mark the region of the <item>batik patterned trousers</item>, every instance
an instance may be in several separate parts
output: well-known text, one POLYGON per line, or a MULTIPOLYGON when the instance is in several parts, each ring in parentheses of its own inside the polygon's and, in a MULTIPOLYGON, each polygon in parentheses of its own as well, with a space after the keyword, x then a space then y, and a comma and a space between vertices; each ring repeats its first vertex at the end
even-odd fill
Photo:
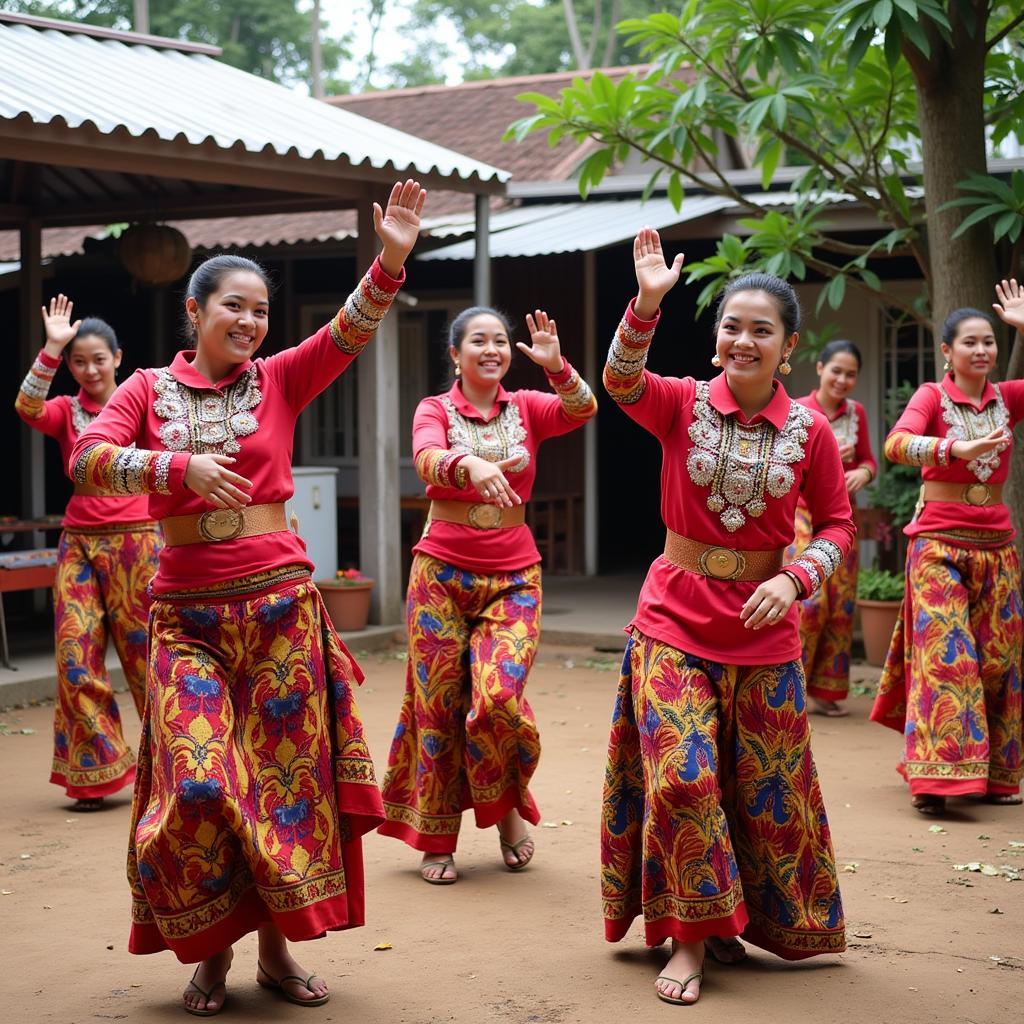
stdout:
MULTIPOLYGON (((859 545, 855 539, 845 560, 814 594, 801 602, 799 606, 802 661, 809 695, 822 700, 841 701, 847 699, 850 680, 850 665, 859 555, 859 545)), ((813 529, 809 508, 798 504, 796 515, 796 537, 793 545, 787 550, 786 561, 791 561, 812 541, 813 529)))
POLYGON ((828 825, 809 743, 803 676, 799 661, 767 666, 724 665, 700 659, 635 631, 626 648, 612 722, 601 822, 602 890, 606 939, 621 940, 637 915, 643 914, 646 944, 655 946, 670 937, 683 942, 742 934, 744 938, 789 960, 845 949, 843 915, 828 825))
POLYGON ((464 809, 473 808, 477 827, 491 827, 513 808, 534 825, 540 816, 528 787, 540 756, 538 728, 524 691, 539 637, 541 605, 541 576, 539 564, 513 572, 482 574, 465 571, 419 553, 413 560, 407 596, 408 648, 407 684, 382 790, 388 820, 379 830, 425 852, 454 852, 464 809))
POLYGON ((129 839, 128 875, 133 894, 133 923, 128 950, 143 954, 170 948, 182 962, 197 962, 220 951, 264 922, 274 923, 288 940, 303 940, 364 923, 361 836, 383 820, 383 809, 353 692, 362 675, 337 638, 306 570, 292 569, 241 580, 232 588, 154 600, 151 617, 148 695, 129 839))
POLYGON ((105 663, 109 639, 113 641, 138 713, 142 718, 145 693, 147 622, 150 600, 146 589, 156 570, 161 541, 156 525, 135 523, 106 528, 102 531, 66 530, 60 538, 54 588, 57 685, 54 721, 54 751, 50 781, 64 788, 69 798, 82 799, 106 796, 132 784, 135 773, 135 756, 123 737, 120 713, 105 663))
POLYGON ((871 718, 904 734, 905 750, 898 770, 907 779, 912 794, 953 795, 1013 794, 1019 791, 1022 772, 1021 709, 1022 610, 1019 561, 1013 544, 988 549, 956 545, 942 539, 919 537, 912 540, 908 552, 905 595, 884 668, 871 718))

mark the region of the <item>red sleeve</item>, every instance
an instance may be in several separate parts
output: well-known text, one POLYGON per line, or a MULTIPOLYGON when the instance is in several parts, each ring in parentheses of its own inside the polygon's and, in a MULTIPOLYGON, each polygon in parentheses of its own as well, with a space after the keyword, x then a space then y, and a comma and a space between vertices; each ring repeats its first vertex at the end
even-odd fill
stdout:
POLYGON ((263 363, 267 374, 283 394, 291 409, 297 414, 337 378, 362 350, 372 337, 405 279, 404 268, 400 279, 393 278, 383 271, 377 258, 336 316, 315 334, 298 345, 267 358, 263 363))
POLYGON ((52 437, 59 438, 65 433, 68 416, 68 400, 62 397, 46 400, 46 395, 62 360, 51 356, 41 349, 21 386, 15 401, 15 409, 20 418, 32 428, 52 437))
MULTIPOLYGON (((998 386, 1004 402, 1010 415, 1011 424, 1014 425, 1024 419, 1024 379, 1014 379, 1000 382, 998 386)), ((1021 339, 1016 343, 1024 345, 1024 335, 1017 335, 1021 339)))
POLYGON ((868 467, 873 477, 877 477, 877 463, 872 451, 871 442, 866 413, 864 406, 857 402, 855 409, 858 425, 857 443, 855 450, 855 468, 868 467))
POLYGON ((151 402, 151 384, 144 370, 138 370, 119 387, 90 426, 79 436, 72 450, 68 470, 72 480, 93 485, 113 494, 170 493, 185 490, 184 478, 191 452, 154 451, 132 447, 143 432, 151 402))
POLYGON ((805 597, 813 594, 830 575, 842 564, 855 541, 856 531, 837 441, 824 419, 819 416, 809 441, 805 470, 801 483, 801 493, 811 513, 813 530, 812 540, 795 561, 786 564, 784 568, 799 578, 805 597))
POLYGON ((925 384, 917 390, 886 438, 884 449, 885 457, 893 462, 915 466, 949 465, 949 452, 953 440, 930 435, 941 408, 940 387, 933 384, 925 384))
POLYGON ((516 392, 516 401, 527 405, 531 430, 538 445, 544 439, 568 433, 586 423, 597 412, 597 402, 590 388, 563 356, 563 368, 556 374, 546 373, 548 381, 556 393, 552 394, 530 390, 516 392))

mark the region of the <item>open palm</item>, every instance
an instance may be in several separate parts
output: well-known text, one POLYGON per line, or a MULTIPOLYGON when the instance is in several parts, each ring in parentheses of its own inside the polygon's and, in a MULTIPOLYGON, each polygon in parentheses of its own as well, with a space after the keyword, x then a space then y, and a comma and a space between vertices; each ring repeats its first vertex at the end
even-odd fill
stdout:
POLYGON ((48 311, 46 306, 40 307, 47 341, 62 350, 67 346, 76 335, 81 324, 81 319, 72 323, 71 316, 73 309, 73 302, 63 294, 59 294, 56 298, 51 298, 48 311))
POLYGON ((379 204, 374 203, 373 210, 375 230, 385 249, 404 259, 411 251, 419 235, 421 215, 427 192, 416 182, 410 179, 404 183, 398 182, 393 187, 386 209, 382 211, 379 204))
POLYGON ((1024 335, 1024 288, 1014 279, 1004 280, 995 285, 996 292, 1000 302, 992 305, 1000 319, 1024 335))
POLYGON ((684 259, 683 254, 677 254, 670 267, 666 263, 658 232, 652 228, 644 227, 637 234, 634 241, 634 266, 640 294, 658 302, 678 281, 684 259))
POLYGON ((537 310, 532 314, 526 314, 526 323, 530 334, 532 347, 520 342, 515 346, 534 362, 551 373, 558 373, 563 366, 556 326, 554 319, 550 319, 545 311, 537 310))

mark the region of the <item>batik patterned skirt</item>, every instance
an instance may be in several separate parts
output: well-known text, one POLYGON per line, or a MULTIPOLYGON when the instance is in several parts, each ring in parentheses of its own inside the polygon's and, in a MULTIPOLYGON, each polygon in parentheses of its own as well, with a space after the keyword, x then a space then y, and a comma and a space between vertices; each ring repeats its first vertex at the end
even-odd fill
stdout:
POLYGON ((541 606, 541 574, 539 564, 513 572, 486 574, 467 572, 424 554, 414 556, 407 595, 408 651, 407 683, 382 791, 388 820, 379 830, 425 852, 454 852, 464 809, 473 808, 477 827, 491 827, 513 808, 531 824, 539 822, 539 812, 528 787, 540 756, 539 732, 524 690, 539 638, 541 606))
POLYGON ((643 914, 646 944, 654 946, 669 938, 687 942, 738 935, 791 961, 845 949, 843 915, 829 830, 809 742, 803 673, 799 661, 767 666, 724 665, 694 657, 634 630, 626 648, 612 721, 601 822, 602 890, 606 939, 621 940, 636 916, 643 914))
POLYGON ((305 940, 364 923, 361 836, 380 824, 383 809, 353 692, 363 676, 338 639, 305 568, 292 567, 214 588, 154 600, 151 617, 147 709, 140 751, 129 844, 128 873, 133 893, 133 919, 129 951, 143 954, 170 948, 183 963, 210 957, 263 923, 274 923, 288 940, 305 940))
MULTIPOLYGON (((800 633, 802 648, 802 661, 809 695, 822 700, 841 701, 847 698, 849 690, 851 653, 859 555, 859 545, 855 539, 844 561, 813 595, 800 602, 800 633)), ((794 544, 787 550, 786 561, 791 561, 812 541, 813 529, 810 510, 802 504, 797 507, 795 527, 796 533, 794 544)))
POLYGON ((911 541, 907 558, 905 595, 885 665, 871 718, 904 734, 905 750, 898 769, 908 782, 912 794, 957 795, 1011 794, 1018 792, 1022 775, 1021 712, 1022 607, 1018 553, 1011 543, 989 548, 966 546, 935 537, 918 537, 911 541))
POLYGON ((106 666, 108 641, 113 641, 140 719, 144 707, 149 597, 146 589, 155 572, 162 543, 158 529, 152 522, 105 526, 102 530, 68 529, 61 534, 54 587, 57 686, 54 719, 54 751, 50 781, 64 788, 69 797, 80 799, 103 797, 131 785, 135 774, 135 756, 123 736, 120 713, 106 666))

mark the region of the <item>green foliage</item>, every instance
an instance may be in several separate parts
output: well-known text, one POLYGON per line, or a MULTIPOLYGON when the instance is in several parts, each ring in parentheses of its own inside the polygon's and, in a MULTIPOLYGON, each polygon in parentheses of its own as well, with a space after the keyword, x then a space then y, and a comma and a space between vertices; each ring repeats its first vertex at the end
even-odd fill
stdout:
MULTIPOLYGON (((888 462, 883 458, 879 468, 879 475, 875 483, 864 491, 872 507, 889 510, 894 528, 902 528, 913 518, 919 496, 921 483, 920 470, 916 467, 888 462)), ((887 430, 891 429, 914 393, 915 388, 909 381, 904 381, 899 385, 890 389, 885 400, 885 418, 887 430)))
POLYGON ((954 233, 954 237, 961 235, 975 224, 984 221, 990 223, 995 242, 1007 236, 1011 242, 1016 243, 1024 230, 1024 172, 1018 169, 1013 172, 1009 183, 987 175, 972 175, 966 180, 958 183, 958 189, 969 194, 945 203, 943 208, 962 206, 976 208, 966 216, 954 233))
POLYGON ((905 578, 903 573, 895 573, 885 570, 866 568, 861 568, 858 572, 856 597, 860 600, 883 601, 899 601, 904 597, 905 578))
MULTIPOLYGON (((150 34, 220 46, 223 51, 222 60, 238 68, 283 84, 308 81, 311 50, 311 18, 308 11, 299 11, 297 0, 150 0, 150 34)), ((133 0, 4 0, 6 10, 127 30, 132 28, 133 0)), ((344 40, 321 38, 322 62, 326 73, 337 66, 346 52, 344 40)))

